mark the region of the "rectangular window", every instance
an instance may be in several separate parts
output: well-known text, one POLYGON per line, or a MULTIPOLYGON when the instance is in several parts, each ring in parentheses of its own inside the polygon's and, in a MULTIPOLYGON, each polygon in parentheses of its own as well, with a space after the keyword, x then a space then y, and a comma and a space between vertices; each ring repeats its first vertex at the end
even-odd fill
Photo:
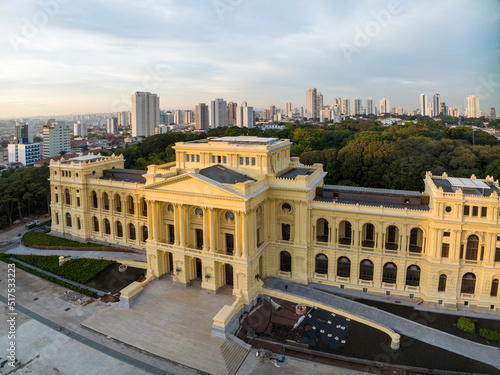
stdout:
POLYGON ((473 206, 472 212, 472 216, 475 217, 479 216, 478 215, 478 206, 473 206))
POLYGON ((449 249, 450 245, 448 243, 444 243, 442 244, 442 248, 441 257, 444 258, 448 258, 449 256, 449 249))
POLYGON ((463 259, 464 245, 462 244, 460 248, 460 257, 458 258, 463 259))
POLYGON ((195 156, 193 153, 191 156, 191 161, 194 162, 195 162, 195 156))
POLYGON ((496 248, 495 255, 495 260, 493 261, 497 262, 500 262, 500 248, 496 248))
POLYGON ((464 205, 464 216, 469 216, 470 212, 470 207, 468 205, 464 205))
POLYGON ((484 246, 481 246, 481 250, 480 259, 482 262, 484 258, 484 246))
POLYGON ((234 247, 234 238, 233 234, 227 233, 225 234, 226 244, 226 253, 229 255, 233 255, 234 247))
POLYGON ((190 160, 190 156, 188 153, 186 156, 186 161, 189 162, 190 160))
POLYGON ((225 156, 223 156, 223 163, 226 164, 227 164, 227 157, 225 156))
POLYGON ((216 157, 214 156, 212 156, 212 163, 214 163, 215 165, 216 161, 216 157))
POLYGON ((174 227, 174 225, 170 224, 168 226, 169 239, 169 244, 174 244, 175 240, 174 227))
POLYGON ((218 162, 219 164, 222 163, 222 157, 220 156, 218 156, 218 162))
POLYGON ((242 157, 240 157, 240 165, 243 165, 244 163, 244 158, 242 157))
POLYGON ((255 164, 255 159, 253 156, 252 161, 252 166, 255 166, 256 162, 255 164))
POLYGON ((196 155, 196 159, 199 164, 200 161, 200 155, 196 155))
POLYGON ((80 197, 78 197, 76 198, 77 202, 77 207, 81 206, 80 205, 80 197))
POLYGON ((203 230, 201 229, 196 229, 196 247, 199 251, 200 250, 203 248, 203 230))
POLYGON ((55 197, 55 202, 58 203, 58 195, 56 192, 55 197))
POLYGON ((246 157, 246 165, 249 165, 249 157, 246 157))
POLYGON ((487 215, 487 207, 481 207, 481 217, 486 217, 487 215))
POLYGON ((450 237, 450 232, 443 232, 443 236, 446 237, 450 237))
POLYGON ((290 241, 290 224, 282 224, 282 240, 288 241, 289 239, 290 241))

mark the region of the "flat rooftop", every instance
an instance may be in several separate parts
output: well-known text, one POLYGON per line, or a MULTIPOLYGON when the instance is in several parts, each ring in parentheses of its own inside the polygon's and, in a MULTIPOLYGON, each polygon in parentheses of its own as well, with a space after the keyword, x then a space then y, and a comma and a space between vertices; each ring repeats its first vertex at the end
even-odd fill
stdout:
POLYGON ((497 187, 493 185, 493 182, 489 181, 485 183, 481 180, 477 179, 451 178, 442 179, 440 178, 432 178, 433 182, 437 188, 442 188, 443 192, 448 193, 456 193, 458 189, 462 189, 462 193, 465 195, 469 195, 489 197, 494 191, 500 196, 500 191, 497 187))
POLYGON ((230 184, 243 183, 247 181, 256 181, 256 180, 246 175, 245 175, 221 165, 215 165, 210 167, 199 170, 199 174, 209 178, 220 183, 230 184))
POLYGON ((284 140, 281 140, 278 138, 254 137, 250 136, 242 136, 234 137, 228 136, 226 137, 218 137, 186 142, 186 144, 195 144, 213 142, 227 143, 237 145, 270 145, 278 143, 284 140))
POLYGON ((323 190, 328 190, 348 192, 383 195, 403 196, 408 197, 420 197, 424 195, 420 192, 414 191, 401 190, 389 189, 373 188, 361 187, 350 186, 334 185, 325 185, 323 190))
POLYGON ((69 159, 68 160, 64 162, 64 164, 68 164, 72 162, 75 163, 81 163, 90 161, 93 162, 104 160, 106 157, 98 155, 84 155, 86 156, 81 156, 69 159))
POLYGON ((296 179, 297 176, 305 175, 306 176, 311 174, 315 171, 314 170, 309 168, 292 168, 278 176, 279 178, 296 179))

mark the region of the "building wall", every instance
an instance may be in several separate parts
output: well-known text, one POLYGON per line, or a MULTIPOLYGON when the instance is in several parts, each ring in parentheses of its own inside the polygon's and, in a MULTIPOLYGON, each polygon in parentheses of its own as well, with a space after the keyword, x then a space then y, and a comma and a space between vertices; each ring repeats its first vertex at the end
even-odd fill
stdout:
MULTIPOLYGON (((288 165, 282 168, 309 168, 313 173, 293 179, 280 178, 271 173, 249 184, 226 185, 212 184, 198 177, 197 170, 210 165, 210 158, 204 157, 197 167, 186 162, 185 155, 199 153, 201 145, 194 143, 178 143, 176 147, 177 163, 169 165, 148 167, 145 184, 101 179, 103 169, 123 168, 123 158, 107 157, 99 161, 85 163, 51 162, 51 179, 53 232, 60 235, 99 241, 146 250, 149 273, 158 277, 172 271, 181 282, 188 284, 196 277, 201 277, 202 288, 215 291, 227 282, 232 269, 233 291, 249 303, 259 290, 256 275, 263 277, 270 276, 305 284, 315 282, 377 294, 421 298, 428 305, 500 310, 500 297, 491 295, 493 281, 500 278, 500 203, 498 195, 483 197, 446 193, 436 187, 433 181, 444 177, 426 176, 426 193, 429 197, 429 209, 343 202, 316 198, 316 188, 323 186, 324 173, 321 165, 303 166, 289 156, 289 142, 277 149, 262 150, 268 160, 277 152, 284 152, 288 165), (474 274, 476 279, 473 293, 462 292, 462 280, 466 274, 474 274), (478 236, 476 258, 468 260, 470 236, 478 236), (478 207, 478 216, 464 215, 465 205, 478 207), (384 277, 384 265, 394 264, 397 268, 394 280, 388 267, 384 277), (136 229, 136 239, 130 238, 128 228, 131 223, 136 229), (446 288, 439 292, 441 274, 446 276, 446 288), (290 253, 290 269, 282 256, 282 252, 290 253), (128 198, 133 197, 134 212, 128 211, 128 198), (373 225, 373 240, 368 239, 368 224, 373 225), (118 236, 117 221, 123 224, 123 236, 118 236), (110 234, 105 233, 105 220, 110 220, 110 234), (121 211, 117 209, 115 195, 121 198, 121 211), (142 227, 148 227, 147 241, 142 236, 142 227), (66 214, 72 216, 72 227, 67 226, 66 214), (448 254, 443 254, 443 244, 448 245, 448 254), (343 259, 350 261, 348 273, 343 259), (71 196, 66 204, 66 188, 71 196), (105 206, 106 194, 111 202, 105 206), (369 277, 371 261, 373 277, 369 277), (79 217, 80 227, 74 225, 79 217)), ((203 146, 202 154, 208 155, 215 146, 213 142, 203 146)), ((237 171, 248 172, 247 168, 236 163, 227 167, 237 171)), ((255 153, 261 145, 247 150, 255 153)), ((232 145, 227 145, 229 156, 232 145)))

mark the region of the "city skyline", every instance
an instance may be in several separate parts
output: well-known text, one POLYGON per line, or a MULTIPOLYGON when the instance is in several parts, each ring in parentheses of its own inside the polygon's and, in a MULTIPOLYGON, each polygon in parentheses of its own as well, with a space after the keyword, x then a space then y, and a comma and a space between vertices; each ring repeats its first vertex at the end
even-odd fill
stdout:
POLYGON ((288 101, 295 107, 306 107, 304 91, 313 86, 324 95, 324 105, 332 104, 335 97, 386 99, 409 110, 420 108, 418 95, 439 93, 448 107, 466 108, 466 98, 473 93, 480 98, 483 113, 491 107, 500 107, 500 34, 499 3, 494 1, 431 2, 394 3, 358 1, 354 4, 322 1, 302 2, 207 2, 192 1, 187 4, 173 1, 161 3, 109 2, 89 1, 83 6, 75 2, 52 0, 45 2, 26 1, 23 6, 10 2, 3 4, 0 47, 4 54, 0 63, 0 118, 14 118, 81 113, 117 112, 130 109, 130 95, 137 91, 155 92, 161 99, 161 108, 193 109, 198 103, 223 98, 239 103, 246 101, 256 108, 265 108, 272 104, 282 109, 288 101), (136 23, 140 28, 123 26, 136 23))

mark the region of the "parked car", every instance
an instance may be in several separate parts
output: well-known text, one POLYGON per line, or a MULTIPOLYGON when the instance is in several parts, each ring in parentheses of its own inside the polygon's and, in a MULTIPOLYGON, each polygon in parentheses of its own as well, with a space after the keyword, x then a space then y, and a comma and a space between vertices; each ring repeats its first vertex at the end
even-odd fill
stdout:
POLYGON ((35 227, 36 227, 37 223, 36 225, 36 222, 33 221, 28 223, 24 226, 28 229, 31 229, 35 227))
POLYGON ((40 221, 39 220, 35 220, 34 222, 36 226, 39 226, 40 225, 40 221))

